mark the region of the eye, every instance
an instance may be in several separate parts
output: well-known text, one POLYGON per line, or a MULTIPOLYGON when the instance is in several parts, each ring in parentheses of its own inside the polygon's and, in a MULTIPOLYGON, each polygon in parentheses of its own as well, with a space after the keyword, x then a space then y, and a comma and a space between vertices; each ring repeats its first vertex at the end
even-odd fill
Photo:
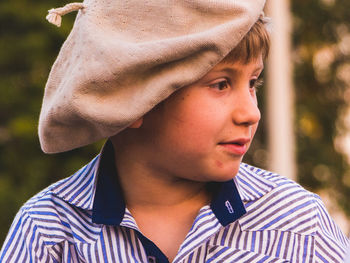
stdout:
POLYGON ((259 87, 263 84, 263 80, 261 79, 251 79, 249 85, 250 83, 250 88, 253 89, 258 90, 259 87))
POLYGON ((219 90, 223 90, 228 88, 228 82, 227 80, 224 80, 217 82, 208 86, 211 88, 213 88, 219 90))

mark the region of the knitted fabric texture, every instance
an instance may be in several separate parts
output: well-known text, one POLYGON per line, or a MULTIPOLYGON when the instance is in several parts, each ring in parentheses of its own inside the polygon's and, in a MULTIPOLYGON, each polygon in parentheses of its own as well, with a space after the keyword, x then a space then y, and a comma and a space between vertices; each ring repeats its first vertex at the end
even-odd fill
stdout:
POLYGON ((39 122, 39 137, 42 149, 46 153, 62 152, 90 144, 100 139, 107 138, 123 130, 177 90, 198 80, 227 55, 235 47, 256 21, 262 11, 265 0, 187 0, 175 1, 153 0, 146 1, 132 0, 126 1, 104 0, 86 0, 79 11, 72 30, 62 47, 52 68, 46 85, 39 122))

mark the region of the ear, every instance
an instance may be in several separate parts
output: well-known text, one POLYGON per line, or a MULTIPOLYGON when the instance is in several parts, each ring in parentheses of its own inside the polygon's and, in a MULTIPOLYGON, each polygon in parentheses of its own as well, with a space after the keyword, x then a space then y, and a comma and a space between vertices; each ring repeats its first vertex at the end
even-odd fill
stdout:
POLYGON ((143 121, 143 117, 140 118, 130 125, 129 124, 128 128, 140 128, 142 125, 143 121))

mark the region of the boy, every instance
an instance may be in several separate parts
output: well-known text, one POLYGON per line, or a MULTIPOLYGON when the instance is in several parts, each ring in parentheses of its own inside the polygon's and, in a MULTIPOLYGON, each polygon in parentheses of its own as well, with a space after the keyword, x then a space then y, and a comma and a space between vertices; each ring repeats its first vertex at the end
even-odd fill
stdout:
POLYGON ((84 145, 102 137, 109 137, 100 155, 75 174, 51 186, 28 201, 17 215, 2 249, 0 262, 341 262, 348 241, 330 218, 318 197, 291 181, 278 175, 240 163, 254 136, 260 117, 256 96, 258 81, 269 47, 264 18, 260 17, 264 2, 243 0, 234 2, 226 1, 177 1, 165 4, 150 0, 140 7, 133 0, 120 3, 91 1, 82 7, 76 23, 51 72, 46 89, 38 132, 45 152, 59 152, 84 145), (136 46, 132 52, 114 54, 111 59, 108 51, 114 43, 109 37, 112 32, 125 37, 136 46), (96 24, 90 22, 92 17, 98 18, 100 29, 89 35, 96 24), (105 16, 90 10, 105 5, 105 16), (86 58, 81 42, 89 47, 90 58, 86 58), (117 32, 109 17, 115 18, 119 25, 117 32), (140 65, 137 48, 145 52, 140 65), (155 59, 151 52, 163 54, 155 59), (158 35, 152 35, 156 23, 158 35), (88 29, 82 25, 90 21, 88 29), (143 16, 136 15, 141 8, 143 16))

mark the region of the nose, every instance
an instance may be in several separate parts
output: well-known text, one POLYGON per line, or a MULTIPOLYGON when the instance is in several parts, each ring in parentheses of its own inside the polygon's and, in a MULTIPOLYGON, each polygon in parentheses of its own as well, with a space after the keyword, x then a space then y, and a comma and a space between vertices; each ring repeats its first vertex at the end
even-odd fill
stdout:
POLYGON ((235 101, 235 106, 232 115, 233 122, 237 125, 242 125, 249 126, 258 123, 261 117, 260 111, 258 107, 257 101, 255 93, 254 94, 250 91, 246 89, 244 90, 246 91, 240 93, 238 97, 235 101))

